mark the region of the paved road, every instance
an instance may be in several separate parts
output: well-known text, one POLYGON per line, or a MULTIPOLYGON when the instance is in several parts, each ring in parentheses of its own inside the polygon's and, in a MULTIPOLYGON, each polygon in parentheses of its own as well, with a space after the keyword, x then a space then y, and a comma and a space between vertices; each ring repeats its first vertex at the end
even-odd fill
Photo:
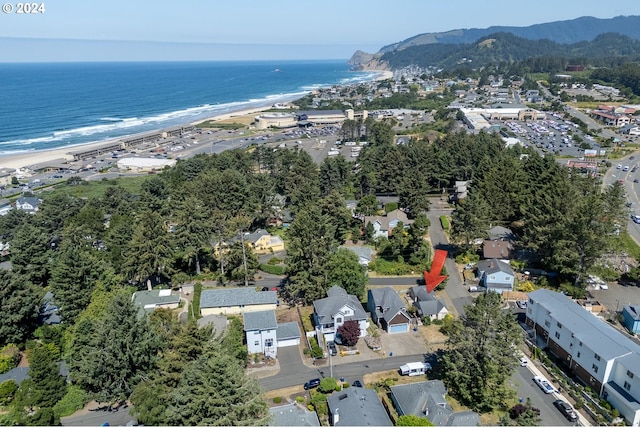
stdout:
MULTIPOLYGON (((612 167, 608 169, 603 178, 603 187, 607 187, 617 181, 622 180, 627 195, 627 199, 631 204, 631 213, 640 214, 640 183, 633 183, 634 179, 640 178, 640 172, 631 172, 634 166, 640 166, 640 156, 629 156, 613 162, 612 167), (621 169, 616 169, 617 165, 621 165, 622 167, 629 166, 629 171, 625 172, 621 169)), ((627 231, 636 243, 640 244, 640 224, 636 224, 629 217, 627 220, 627 231)))
POLYGON ((564 417, 553 405, 555 398, 552 394, 546 394, 532 381, 533 375, 527 367, 518 367, 510 380, 517 390, 518 397, 526 401, 527 398, 530 398, 533 407, 540 409, 540 416, 542 420, 540 425, 545 426, 572 426, 573 424, 564 417))

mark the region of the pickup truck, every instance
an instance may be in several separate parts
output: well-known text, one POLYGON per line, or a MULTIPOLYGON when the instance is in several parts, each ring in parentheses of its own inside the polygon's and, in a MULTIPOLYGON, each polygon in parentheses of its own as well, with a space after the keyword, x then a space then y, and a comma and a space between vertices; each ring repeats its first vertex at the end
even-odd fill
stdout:
POLYGON ((544 378, 540 376, 534 376, 533 381, 541 388, 544 393, 548 394, 552 393, 556 391, 554 387, 544 378))

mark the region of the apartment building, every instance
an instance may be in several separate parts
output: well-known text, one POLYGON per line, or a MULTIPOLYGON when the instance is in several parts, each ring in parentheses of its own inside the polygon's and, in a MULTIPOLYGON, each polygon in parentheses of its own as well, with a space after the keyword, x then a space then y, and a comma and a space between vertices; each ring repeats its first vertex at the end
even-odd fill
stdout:
POLYGON ((587 386, 611 403, 632 426, 640 426, 640 346, 623 333, 614 328, 563 294, 544 289, 530 292, 526 315, 526 324, 535 331, 537 343, 546 345, 547 349, 559 358, 587 386))

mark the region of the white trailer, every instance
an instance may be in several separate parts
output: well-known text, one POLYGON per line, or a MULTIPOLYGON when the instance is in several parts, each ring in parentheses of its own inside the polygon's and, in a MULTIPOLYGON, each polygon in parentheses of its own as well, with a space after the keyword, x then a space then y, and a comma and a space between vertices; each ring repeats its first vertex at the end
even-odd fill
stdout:
POLYGON ((429 363, 421 362, 411 362, 400 366, 401 375, 415 376, 427 374, 426 373, 431 370, 431 366, 429 363))

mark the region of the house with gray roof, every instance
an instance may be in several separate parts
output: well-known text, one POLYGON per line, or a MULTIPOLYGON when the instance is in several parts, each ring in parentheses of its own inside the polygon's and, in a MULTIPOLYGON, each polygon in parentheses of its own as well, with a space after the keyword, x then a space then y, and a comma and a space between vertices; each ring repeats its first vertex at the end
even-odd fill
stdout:
POLYGON ((24 196, 17 199, 15 203, 16 210, 22 210, 32 214, 38 211, 40 205, 42 201, 41 199, 34 197, 24 197, 24 196))
POLYGON ((4 215, 8 214, 12 207, 11 203, 9 199, 0 199, 0 216, 4 216, 4 215))
POLYGON ((515 275, 508 262, 504 262, 497 259, 490 259, 479 262, 478 265, 477 272, 480 286, 485 287, 487 291, 492 291, 500 293, 507 291, 513 291, 515 275))
POLYGON ((327 402, 329 413, 329 421, 331 426, 391 426, 393 425, 384 407, 380 401, 375 390, 361 387, 351 387, 332 394, 327 397, 327 402))
POLYGON ((487 232, 489 240, 502 240, 511 242, 515 241, 515 236, 511 230, 505 227, 499 226, 495 226, 488 230, 487 232))
POLYGON ((408 294, 417 310, 420 317, 427 317, 432 320, 442 320, 449 312, 443 299, 437 299, 433 292, 428 293, 425 286, 415 286, 408 289, 408 294))
POLYGON ((50 291, 48 291, 43 298, 41 307, 40 308, 38 316, 39 319, 43 324, 52 325, 62 324, 62 319, 59 313, 59 308, 54 300, 54 294, 50 291))
POLYGON ((269 408, 272 418, 269 425, 283 427, 306 426, 321 426, 316 411, 311 411, 295 403, 290 403, 290 404, 269 408))
POLYGON ((373 237, 389 237, 392 233, 393 229, 401 222, 406 229, 414 222, 408 218, 405 212, 399 209, 395 209, 384 216, 364 216, 364 225, 371 223, 374 230, 373 237))
POLYGON ((200 311, 202 316, 217 314, 228 315, 235 314, 239 314, 252 311, 260 311, 275 310, 278 304, 277 291, 258 291, 252 287, 244 287, 242 288, 231 288, 203 290, 201 294, 200 307, 200 311))
POLYGON ((173 309, 178 308, 180 300, 180 295, 172 293, 171 289, 156 289, 154 290, 136 291, 132 296, 132 301, 136 307, 147 312, 151 312, 159 308, 173 309))
POLYGON ((399 415, 413 415, 426 418, 436 426, 451 426, 456 425, 473 426, 480 425, 479 413, 468 411, 455 413, 451 407, 446 401, 445 396, 448 391, 441 380, 431 380, 422 382, 392 386, 390 390, 391 399, 398 414, 399 415))
POLYGON ((608 401, 626 420, 629 425, 640 425, 640 345, 626 335, 599 318, 565 295, 545 289, 540 289, 529 293, 526 315, 526 324, 534 333, 533 338, 540 347, 546 348, 578 378, 600 396, 608 401))
POLYGON ((384 287, 382 288, 374 288, 368 290, 368 296, 367 307, 373 321, 389 333, 396 333, 409 332, 411 328, 411 318, 406 310, 406 305, 394 289, 390 287, 384 287))
POLYGON ((358 256, 358 261, 360 265, 367 266, 372 261, 373 257, 373 248, 366 246, 343 245, 338 248, 343 248, 348 250, 354 253, 358 256))
POLYGON ((354 320, 358 322, 360 326, 360 336, 363 337, 367 335, 367 329, 369 324, 367 315, 357 297, 349 294, 342 288, 336 285, 327 291, 327 297, 313 302, 314 310, 314 319, 317 332, 323 335, 326 341, 334 341, 337 330, 345 321, 354 320))
POLYGON ((285 323, 279 323, 277 327, 277 344, 278 348, 283 347, 295 346, 300 344, 301 334, 299 326, 297 322, 287 322, 285 323))
POLYGON ((255 311, 243 313, 243 322, 247 345, 248 354, 255 354, 260 353, 273 358, 277 357, 277 322, 274 309, 267 311, 255 311))

